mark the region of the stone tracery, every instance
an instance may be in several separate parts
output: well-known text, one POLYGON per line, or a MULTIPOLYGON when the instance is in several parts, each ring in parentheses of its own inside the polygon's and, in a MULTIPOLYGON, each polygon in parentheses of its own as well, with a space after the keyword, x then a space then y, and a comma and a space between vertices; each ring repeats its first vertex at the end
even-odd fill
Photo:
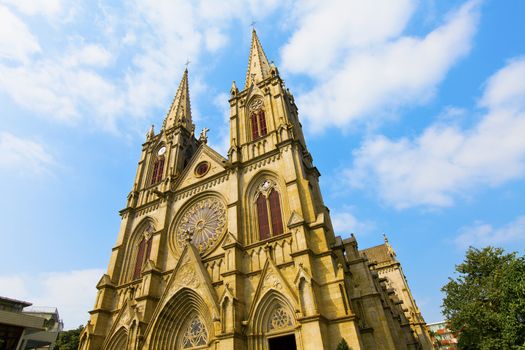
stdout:
POLYGON ((191 320, 185 333, 183 337, 182 344, 184 349, 191 348, 199 346, 206 345, 208 336, 207 330, 204 324, 198 315, 195 315, 191 320))
POLYGON ((175 234, 176 243, 179 248, 183 247, 188 235, 191 237, 191 241, 200 253, 206 253, 216 244, 226 229, 226 210, 224 205, 219 199, 213 198, 208 198, 194 204, 185 211, 177 226, 175 234))
POLYGON ((289 327, 293 325, 291 317, 286 309, 282 307, 279 307, 274 309, 269 319, 268 329, 270 330, 277 329, 285 328, 289 327))

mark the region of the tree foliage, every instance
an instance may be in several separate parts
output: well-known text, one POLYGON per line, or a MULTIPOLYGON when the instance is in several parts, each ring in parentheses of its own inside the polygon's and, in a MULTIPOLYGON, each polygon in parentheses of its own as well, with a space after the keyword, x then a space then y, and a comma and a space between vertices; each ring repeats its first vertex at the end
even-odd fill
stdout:
POLYGON ((351 350, 351 349, 348 345, 345 339, 343 337, 338 345, 336 350, 351 350))
POLYGON ((79 326, 78 328, 62 332, 59 335, 55 345, 54 350, 77 350, 79 345, 79 338, 81 333, 83 329, 83 326, 79 326))
POLYGON ((502 249, 489 247, 480 250, 472 247, 467 250, 464 262, 456 266, 456 270, 459 275, 456 279, 449 278, 449 282, 441 289, 445 294, 442 307, 445 317, 449 320, 451 330, 459 333, 459 349, 478 349, 482 350, 515 349, 525 350, 525 257, 519 257, 516 253, 506 254, 502 249))

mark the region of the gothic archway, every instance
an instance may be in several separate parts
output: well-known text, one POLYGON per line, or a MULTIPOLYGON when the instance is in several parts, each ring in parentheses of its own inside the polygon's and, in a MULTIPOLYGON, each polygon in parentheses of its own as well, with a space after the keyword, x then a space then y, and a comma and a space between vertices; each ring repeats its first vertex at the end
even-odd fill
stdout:
POLYGON ((125 349, 127 348, 128 334, 127 330, 123 327, 122 327, 114 333, 110 340, 105 348, 105 350, 120 350, 125 349))
POLYGON ((253 315, 250 325, 249 332, 250 344, 249 349, 268 349, 269 341, 272 337, 286 335, 295 336, 296 326, 295 309, 284 295, 271 288, 260 300, 253 315))
POLYGON ((174 349, 192 349, 196 348, 200 349, 208 345, 213 337, 213 325, 209 311, 209 307, 201 297, 194 291, 187 288, 183 288, 174 295, 161 311, 156 321, 152 332, 149 349, 153 350, 174 349))

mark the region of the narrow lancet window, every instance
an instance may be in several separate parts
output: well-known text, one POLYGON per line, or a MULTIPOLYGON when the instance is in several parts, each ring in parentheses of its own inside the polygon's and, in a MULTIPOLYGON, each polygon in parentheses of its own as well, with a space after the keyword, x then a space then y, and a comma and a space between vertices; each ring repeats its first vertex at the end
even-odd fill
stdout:
POLYGON ((160 157, 154 161, 153 172, 151 180, 151 184, 155 184, 161 181, 163 176, 164 164, 165 160, 164 157, 160 157))
POLYGON ((262 240, 266 239, 270 237, 270 229, 268 219, 267 202, 265 197, 261 194, 258 198, 256 203, 257 203, 258 224, 259 228, 259 238, 262 240))
POLYGON ((273 236, 278 235, 283 233, 283 228, 281 211, 280 204, 279 195, 277 191, 272 190, 269 196, 270 211, 272 226, 273 236))
POLYGON ((263 103, 261 99, 256 99, 250 106, 249 111, 250 109, 250 122, 251 128, 252 140, 255 140, 267 134, 267 128, 265 115, 263 107, 263 103))
POLYGON ((262 240, 284 233, 284 228, 282 218, 281 205, 279 193, 276 189, 276 184, 266 179, 259 187, 257 194, 256 205, 256 207, 259 235, 259 239, 262 240))

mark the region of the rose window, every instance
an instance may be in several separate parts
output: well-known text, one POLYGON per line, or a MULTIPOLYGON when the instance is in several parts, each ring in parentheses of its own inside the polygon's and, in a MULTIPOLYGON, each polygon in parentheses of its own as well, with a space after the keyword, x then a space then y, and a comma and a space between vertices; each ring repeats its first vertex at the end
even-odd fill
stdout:
POLYGON ((291 317, 288 312, 284 308, 280 307, 278 308, 277 308, 273 311, 269 320, 269 329, 276 329, 288 327, 293 325, 291 317))
POLYGON ((226 229, 226 210, 224 205, 219 199, 207 199, 196 203, 187 209, 184 213, 176 228, 176 242, 178 247, 182 250, 186 239, 190 238, 195 247, 197 247, 200 253, 205 253, 214 247, 226 229))

